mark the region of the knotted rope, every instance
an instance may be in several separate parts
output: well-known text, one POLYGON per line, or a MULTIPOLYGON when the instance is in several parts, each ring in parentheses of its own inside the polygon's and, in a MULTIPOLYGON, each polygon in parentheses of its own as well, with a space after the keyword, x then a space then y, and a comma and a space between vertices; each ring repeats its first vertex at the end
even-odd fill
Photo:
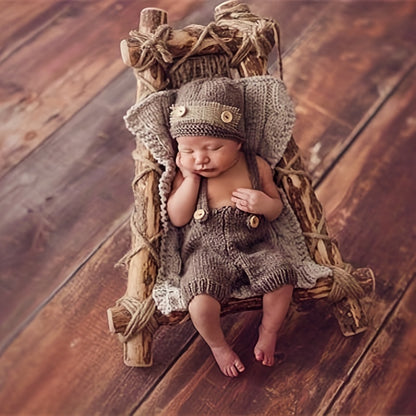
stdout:
POLYGON ((173 58, 167 46, 167 41, 171 35, 172 29, 169 25, 160 25, 154 33, 142 33, 136 29, 129 32, 130 37, 129 42, 135 44, 140 48, 138 52, 140 52, 134 55, 139 57, 134 67, 140 71, 143 71, 150 68, 157 62, 162 68, 167 69, 168 64, 173 63, 173 58))
POLYGON ((135 191, 137 183, 146 175, 152 172, 156 172, 159 176, 162 174, 162 170, 157 162, 146 157, 143 157, 142 153, 136 149, 132 153, 132 157, 135 162, 140 162, 141 166, 140 172, 136 174, 132 182, 133 191, 135 191))
MULTIPOLYGON (((169 66, 173 61, 173 57, 168 47, 167 42, 171 35, 172 29, 169 25, 160 25, 154 33, 142 33, 137 30, 130 31, 129 43, 134 45, 138 50, 135 51, 134 56, 138 56, 138 60, 134 64, 135 74, 150 92, 156 92, 157 90, 152 83, 147 80, 142 74, 143 72, 157 64, 166 72, 169 66)), ((159 89, 163 89, 168 85, 169 81, 167 79, 164 84, 159 87, 159 89)))
POLYGON ((308 238, 312 240, 311 242, 310 251, 312 255, 315 251, 317 247, 319 240, 323 240, 332 241, 332 240, 328 235, 328 234, 323 233, 323 229, 326 223, 323 215, 320 216, 319 222, 316 226, 316 231, 314 232, 303 232, 303 235, 308 238))
POLYGON ((299 148, 296 153, 289 162, 286 163, 284 167, 278 166, 275 167, 275 169, 278 173, 278 175, 276 179, 276 183, 280 183, 280 182, 284 176, 293 175, 305 176, 309 179, 311 179, 309 173, 303 169, 303 167, 300 169, 293 169, 293 165, 301 158, 299 148))
POLYGON ((123 334, 119 334, 122 342, 126 342, 136 333, 141 331, 145 328, 152 333, 155 333, 159 326, 154 315, 155 314, 156 306, 152 297, 150 296, 143 301, 139 301, 137 298, 125 296, 116 301, 116 306, 122 306, 131 314, 131 318, 123 334))
POLYGON ((334 303, 338 302, 346 297, 357 299, 359 299, 365 296, 365 292, 358 282, 351 274, 353 268, 350 264, 346 263, 342 267, 336 266, 328 266, 332 269, 333 275, 333 285, 327 299, 329 302, 334 303))
MULTIPOLYGON (((116 266, 120 266, 122 265, 127 266, 130 260, 139 252, 146 247, 158 267, 160 266, 160 257, 158 251, 157 244, 162 234, 161 231, 152 236, 148 237, 145 232, 145 228, 143 224, 138 222, 137 214, 136 216, 134 211, 130 218, 130 224, 134 245, 117 263, 116 266)), ((134 201, 141 197, 141 194, 138 190, 138 185, 139 181, 152 172, 156 172, 160 178, 162 171, 158 163, 143 156, 139 151, 136 150, 132 152, 132 156, 136 163, 140 163, 141 169, 135 176, 132 182, 133 193, 134 195, 134 201)))
POLYGON ((243 32, 243 40, 242 44, 232 59, 230 66, 238 66, 247 56, 250 53, 253 46, 257 52, 257 57, 267 57, 273 46, 264 35, 270 29, 273 31, 274 43, 277 47, 279 67, 279 75, 283 81, 283 70, 281 52, 281 45, 280 28, 278 24, 275 20, 265 18, 259 19, 259 17, 251 13, 247 5, 239 3, 231 7, 229 5, 225 11, 216 13, 216 21, 219 26, 226 26, 238 29, 243 32))

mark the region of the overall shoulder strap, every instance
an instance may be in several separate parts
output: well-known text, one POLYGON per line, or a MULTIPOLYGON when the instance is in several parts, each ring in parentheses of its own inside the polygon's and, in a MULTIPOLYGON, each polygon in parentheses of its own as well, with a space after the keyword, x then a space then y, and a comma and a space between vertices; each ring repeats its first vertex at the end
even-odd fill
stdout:
POLYGON ((248 151, 245 153, 246 157, 246 161, 253 189, 260 190, 261 187, 260 180, 259 172, 257 162, 257 158, 255 153, 251 151, 248 151))
POLYGON ((202 177, 201 180, 197 204, 197 209, 204 209, 207 213, 209 209, 208 204, 207 180, 207 179, 202 177))

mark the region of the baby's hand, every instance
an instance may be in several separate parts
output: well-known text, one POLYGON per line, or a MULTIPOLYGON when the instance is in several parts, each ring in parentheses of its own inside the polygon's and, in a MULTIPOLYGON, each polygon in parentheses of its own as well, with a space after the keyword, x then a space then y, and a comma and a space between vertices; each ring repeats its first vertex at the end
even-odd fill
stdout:
POLYGON ((253 214, 264 215, 267 219, 271 220, 275 218, 280 214, 282 206, 280 198, 272 198, 263 191, 246 188, 238 188, 232 192, 231 201, 235 203, 237 208, 243 211, 248 212, 253 214))
POLYGON ((235 203, 237 208, 244 211, 255 214, 262 214, 262 209, 264 205, 266 199, 269 200, 270 198, 265 194, 261 191, 247 188, 238 188, 232 192, 231 201, 235 203))
POLYGON ((181 154, 182 153, 178 152, 176 158, 176 164, 181 172, 184 178, 189 177, 196 177, 199 176, 190 170, 186 169, 183 165, 181 161, 181 154))

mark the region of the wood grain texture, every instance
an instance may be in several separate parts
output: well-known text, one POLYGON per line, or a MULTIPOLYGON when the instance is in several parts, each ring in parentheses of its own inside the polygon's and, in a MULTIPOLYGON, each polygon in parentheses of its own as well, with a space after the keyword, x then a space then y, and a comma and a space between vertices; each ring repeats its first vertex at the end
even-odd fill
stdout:
POLYGON ((1 262, 0 291, 2 299, 0 310, 3 318, 0 332, 3 346, 19 327, 41 303, 71 276, 89 256, 126 216, 132 201, 130 189, 133 167, 130 154, 133 148, 132 136, 121 123, 123 113, 131 98, 127 85, 134 80, 127 73, 109 86, 105 93, 99 95, 83 110, 35 152, 0 181, 0 232, 2 236, 0 243, 0 251, 6 254, 1 262))
POLYGON ((43 29, 44 22, 49 20, 43 16, 48 15, 50 16, 56 14, 57 8, 53 8, 54 0, 45 0, 36 2, 29 2, 23 7, 12 2, 2 2, 2 12, 0 16, 0 24, 2 28, 0 36, 0 62, 4 61, 17 49, 22 45, 36 33, 43 29))
POLYGON ((296 103, 297 120, 294 136, 299 145, 303 149, 308 168, 316 182, 338 157, 354 139, 361 129, 394 90, 414 61, 415 56, 414 47, 416 36, 410 36, 412 23, 416 18, 416 6, 414 2, 381 2, 332 3, 320 16, 298 42, 295 48, 289 50, 284 59, 285 77, 286 84, 296 103), (326 142, 320 141, 323 136, 326 142))
POLYGON ((0 358, 0 414, 5 415, 115 415, 130 414, 137 400, 142 400, 163 375, 193 336, 194 331, 190 324, 179 326, 174 331, 161 329, 155 338, 155 349, 156 359, 152 368, 135 371, 124 366, 122 359, 122 347, 116 338, 110 337, 105 319, 105 310, 114 300, 114 296, 121 296, 125 289, 125 275, 114 269, 114 265, 127 249, 130 242, 128 223, 116 231, 81 270, 42 309, 15 341, 0 358))
MULTIPOLYGON (((81 414, 91 414, 97 409, 114 409, 116 414, 128 413, 148 393, 170 365, 168 361, 162 362, 165 351, 164 329, 157 337, 162 340, 155 345, 156 362, 151 370, 138 373, 126 370, 121 363, 119 342, 107 335, 104 310, 121 294, 125 284, 123 271, 113 269, 113 265, 128 248, 117 239, 111 239, 105 253, 98 251, 100 267, 92 254, 125 219, 132 200, 130 184, 133 173, 133 162, 130 156, 133 142, 122 121, 122 115, 135 99, 133 74, 125 71, 84 107, 78 102, 80 112, 45 141, 36 144, 36 150, 22 160, 0 180, 1 206, 1 253, 7 253, 1 261, 1 340, 2 354, 0 368, 3 394, 0 409, 4 410, 3 403, 8 402, 7 410, 15 414, 41 413, 52 414, 67 413, 74 409, 81 414), (117 276, 115 287, 107 282, 110 277, 117 276), (94 319, 100 330, 88 327, 94 319), (97 365, 97 377, 89 371, 97 365), (113 366, 113 371, 102 364, 107 362, 113 366), (96 296, 103 296, 102 306, 96 296), (113 385, 124 380, 118 389, 113 385), (97 290, 104 290, 103 295, 97 295, 97 290), (77 388, 80 379, 86 380, 77 388), (84 335, 91 332, 91 338, 84 335)), ((175 331, 180 342, 177 346, 172 342, 172 333, 167 333, 171 350, 171 360, 179 354, 193 332, 179 326, 175 331)), ((303 12, 301 18, 287 11, 296 21, 291 25, 293 38, 314 20, 314 14, 303 12)), ((187 5, 193 8, 193 16, 201 22, 208 20, 193 1, 187 5)), ((296 11, 295 5, 286 3, 278 9, 296 11)), ((170 18, 185 12, 180 8, 169 14, 170 18)))
POLYGON ((416 402, 414 398, 414 390, 416 383, 416 360, 414 352, 416 348, 416 288, 414 274, 403 296, 399 298, 397 307, 393 309, 392 315, 388 317, 379 334, 360 365, 331 407, 330 412, 337 414, 410 415, 416 414, 416 402), (378 400, 361 400, 365 397, 378 397, 378 400))
MULTIPOLYGON (((160 176, 158 172, 149 170, 149 164, 156 163, 149 150, 136 137, 136 153, 141 156, 135 162, 135 178, 133 182, 134 208, 131 220, 131 230, 132 238, 131 249, 135 253, 128 262, 128 282, 125 296, 130 299, 136 299, 142 303, 148 298, 154 303, 151 297, 154 284, 157 274, 157 260, 150 249, 143 245, 143 239, 149 242, 156 240, 151 246, 156 253, 160 248, 157 236, 160 232, 160 213, 159 209, 160 203, 158 188, 160 176)), ((157 328, 157 321, 153 319, 152 331, 148 325, 141 331, 135 334, 123 343, 124 351, 124 363, 129 366, 151 366, 153 362, 152 347, 153 334, 157 328)), ((159 65, 154 65, 141 73, 137 81, 136 104, 149 95, 149 90, 146 84, 152 85, 155 90, 160 90, 165 83, 165 74, 159 65)), ((158 27, 167 23, 167 12, 153 9, 144 9, 140 15, 139 29, 141 33, 155 33, 158 27)))
MULTIPOLYGON (((126 69, 119 56, 119 41, 133 28, 137 27, 139 12, 137 4, 127 0, 115 2, 114 0, 81 2, 43 0, 35 3, 8 2, 0 17, 2 32, 0 36, 0 100, 2 104, 0 110, 3 138, 0 143, 0 177, 16 165, 68 120, 114 78, 126 69)), ((292 43, 322 5, 308 5, 306 1, 292 6, 289 2, 281 2, 273 9, 267 1, 261 10, 272 9, 275 17, 287 23, 288 30, 283 40, 283 47, 292 43)), ((140 2, 140 7, 160 7, 169 10, 169 20, 172 25, 189 14, 192 23, 206 24, 212 17, 212 12, 217 3, 213 1, 199 2, 178 2, 167 0, 149 1, 140 2)), ((257 8, 256 1, 247 2, 257 8)))

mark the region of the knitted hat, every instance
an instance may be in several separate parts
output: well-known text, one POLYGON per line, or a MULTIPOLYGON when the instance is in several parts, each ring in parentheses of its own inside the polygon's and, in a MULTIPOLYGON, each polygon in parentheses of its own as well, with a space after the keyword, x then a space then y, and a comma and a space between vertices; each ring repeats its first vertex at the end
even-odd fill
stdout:
POLYGON ((244 106, 244 92, 242 86, 234 82, 229 78, 212 78, 210 79, 201 79, 184 84, 177 92, 176 103, 171 107, 170 118, 170 131, 173 138, 185 136, 208 136, 245 141, 245 132, 243 116, 244 106))
MULTIPOLYGON (((201 129, 208 126, 200 121, 206 117, 199 117, 198 122, 186 123, 187 117, 171 116, 172 108, 184 101, 180 96, 188 87, 219 82, 227 82, 231 84, 227 91, 230 91, 233 86, 238 90, 242 88, 244 107, 233 104, 234 108, 239 108, 242 115, 239 123, 244 121, 244 127, 238 127, 237 131, 246 132, 238 137, 246 138, 245 143, 246 148, 264 158, 274 168, 280 160, 288 143, 291 139, 295 116, 293 104, 282 81, 270 75, 263 75, 222 81, 220 77, 196 81, 192 81, 178 89, 160 91, 151 94, 130 108, 124 118, 128 130, 150 150, 157 161, 164 165, 168 164, 166 172, 175 171, 176 146, 172 142, 172 134, 177 138, 193 125, 197 125, 201 129), (184 127, 180 132, 179 125, 184 127), (179 131, 175 131, 177 125, 179 131)), ((218 97, 220 88, 216 85, 213 90, 218 97)), ((220 125, 224 131, 229 132, 225 123, 220 125)), ((202 96, 198 88, 193 97, 202 96)), ((215 134, 219 135, 217 127, 215 134)), ((238 101, 234 99, 226 101, 238 101)))

